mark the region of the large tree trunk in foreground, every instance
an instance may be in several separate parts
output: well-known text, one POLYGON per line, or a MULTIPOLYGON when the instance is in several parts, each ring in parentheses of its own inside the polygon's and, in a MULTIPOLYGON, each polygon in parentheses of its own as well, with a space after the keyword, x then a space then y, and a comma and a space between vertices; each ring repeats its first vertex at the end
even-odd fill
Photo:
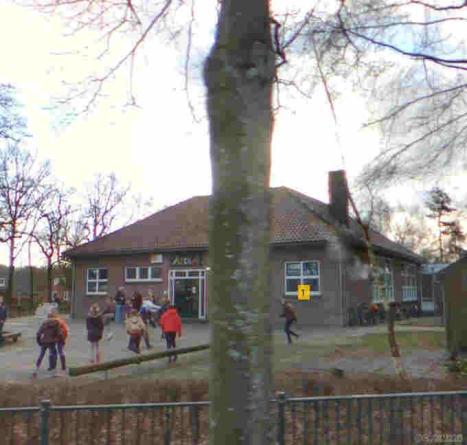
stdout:
POLYGON ((212 273, 209 278, 210 314, 213 336, 211 344, 212 370, 210 385, 210 396, 212 401, 210 441, 214 444, 271 444, 269 402, 272 384, 271 369, 271 344, 269 274, 269 244, 270 206, 269 189, 271 136, 273 123, 271 97, 274 72, 274 58, 271 46, 268 0, 223 0, 215 45, 205 65, 205 80, 208 91, 208 111, 210 127, 213 192, 210 210, 210 231, 209 248, 212 273))

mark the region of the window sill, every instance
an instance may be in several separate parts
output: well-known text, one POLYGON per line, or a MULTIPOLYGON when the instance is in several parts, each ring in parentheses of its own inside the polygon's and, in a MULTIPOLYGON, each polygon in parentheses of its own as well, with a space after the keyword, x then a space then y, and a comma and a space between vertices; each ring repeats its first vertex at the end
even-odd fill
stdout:
MULTIPOLYGON (((290 294, 285 294, 283 298, 289 299, 293 299, 297 301, 308 301, 306 300, 298 300, 298 298, 297 294, 293 294, 289 293, 290 294)), ((310 296, 310 302, 313 298, 314 297, 322 297, 322 293, 320 292, 318 293, 311 293, 310 296)))
POLYGON ((128 279, 124 282, 127 283, 131 284, 134 283, 148 283, 163 282, 163 279, 128 279))
POLYGON ((106 295, 109 293, 105 292, 98 292, 90 293, 88 292, 84 295, 89 296, 93 296, 106 295))

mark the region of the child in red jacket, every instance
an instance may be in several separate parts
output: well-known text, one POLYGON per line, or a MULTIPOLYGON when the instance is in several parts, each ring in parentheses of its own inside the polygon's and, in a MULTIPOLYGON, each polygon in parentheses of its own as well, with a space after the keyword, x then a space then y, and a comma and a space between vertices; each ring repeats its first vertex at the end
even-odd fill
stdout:
MULTIPOLYGON (((176 335, 181 336, 182 325, 180 316, 179 316, 176 308, 172 304, 162 315, 159 322, 163 333, 165 337, 167 345, 167 349, 176 349, 176 335)), ((173 361, 174 363, 177 359, 177 355, 169 356, 169 363, 173 361)))

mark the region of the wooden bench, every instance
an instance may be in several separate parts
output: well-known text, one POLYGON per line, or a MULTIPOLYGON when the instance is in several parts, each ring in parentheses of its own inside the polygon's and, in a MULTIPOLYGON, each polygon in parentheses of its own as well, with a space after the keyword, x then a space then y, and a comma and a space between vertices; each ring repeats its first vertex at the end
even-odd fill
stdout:
POLYGON ((21 332, 15 332, 3 331, 1 335, 0 336, 0 346, 4 343, 8 341, 15 342, 17 342, 18 338, 21 337, 21 332))

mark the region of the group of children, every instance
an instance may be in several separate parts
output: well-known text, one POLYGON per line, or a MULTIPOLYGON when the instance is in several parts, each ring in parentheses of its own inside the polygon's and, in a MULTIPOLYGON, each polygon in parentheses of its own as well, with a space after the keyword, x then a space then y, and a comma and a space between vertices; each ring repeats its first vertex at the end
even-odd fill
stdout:
MULTIPOLYGON (((41 325, 36 335, 36 340, 40 348, 40 353, 35 365, 34 377, 36 376, 46 352, 49 351, 49 364, 48 371, 56 370, 58 356, 60 357, 62 370, 66 370, 66 362, 64 349, 69 330, 65 321, 60 317, 56 308, 52 308, 49 312, 47 318, 41 325)), ((108 305, 102 310, 98 303, 94 303, 90 307, 86 320, 87 339, 90 344, 90 363, 100 363, 101 359, 100 345, 104 332, 104 327, 108 326, 114 315, 109 309, 108 305)), ((129 337, 128 349, 133 352, 139 354, 141 339, 144 339, 147 350, 151 348, 148 326, 151 318, 146 315, 150 312, 141 302, 139 312, 134 306, 125 313, 124 324, 125 330, 129 337)), ((181 319, 176 308, 167 301, 163 305, 158 306, 157 323, 160 327, 168 349, 176 348, 176 336, 181 337, 182 327, 181 319)), ((175 355, 169 357, 169 363, 177 360, 175 355)), ((109 329, 107 340, 112 339, 112 333, 109 329)), ((115 322, 119 322, 119 316, 115 315, 115 322)))

